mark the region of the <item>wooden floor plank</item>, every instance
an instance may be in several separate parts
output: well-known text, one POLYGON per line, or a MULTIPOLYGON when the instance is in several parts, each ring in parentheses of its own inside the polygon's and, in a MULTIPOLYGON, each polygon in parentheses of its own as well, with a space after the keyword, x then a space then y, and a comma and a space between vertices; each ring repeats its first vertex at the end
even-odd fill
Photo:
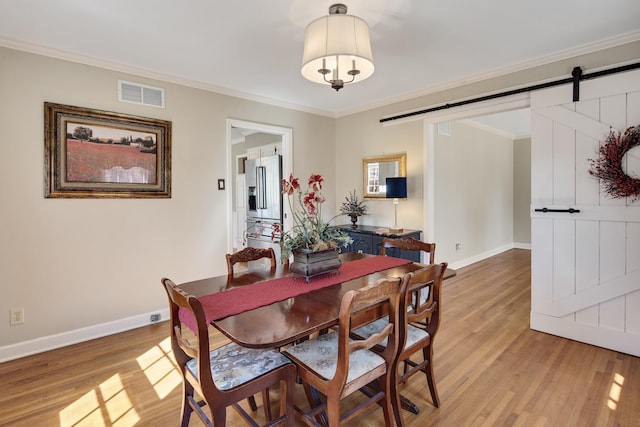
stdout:
MULTIPOLYGON (((435 345, 435 374, 442 405, 437 409, 433 407, 425 379, 415 376, 401 390, 422 409, 419 415, 405 413, 405 420, 408 427, 450 426, 640 426, 640 358, 529 330, 530 300, 530 251, 514 249, 461 269, 456 278, 446 281, 443 287, 443 320, 435 345)), ((36 427, 105 426, 173 426, 177 424, 180 401, 180 381, 168 345, 168 323, 158 324, 0 364, 0 426, 36 427)), ((357 418, 347 425, 358 427, 382 426, 381 411, 375 407, 367 416, 357 418)), ((234 411, 229 410, 229 427, 247 425, 234 411)), ((213 344, 217 346, 227 341, 221 334, 212 332, 213 344)), ((296 390, 296 404, 305 405, 304 392, 300 388, 296 390)), ((273 409, 277 411, 278 391, 273 394, 273 409)), ((190 426, 200 426, 198 419, 194 416, 190 426)), ((261 407, 256 415, 261 419, 261 407)))

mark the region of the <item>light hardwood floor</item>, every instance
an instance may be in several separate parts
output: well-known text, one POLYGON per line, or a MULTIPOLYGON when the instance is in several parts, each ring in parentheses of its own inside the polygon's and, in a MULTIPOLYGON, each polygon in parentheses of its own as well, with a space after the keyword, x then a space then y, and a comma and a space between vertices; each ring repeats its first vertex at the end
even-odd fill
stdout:
MULTIPOLYGON (((422 410, 419 415, 404 413, 408 427, 439 426, 640 426, 640 358, 619 353, 530 330, 528 326, 530 307, 530 251, 515 249, 459 270, 457 277, 446 281, 443 287, 443 317, 441 329, 435 341, 435 372, 442 405, 439 409, 432 407, 425 378, 415 376, 403 389, 403 393, 416 402, 422 410)), ((180 400, 180 379, 175 370, 169 349, 167 323, 162 323, 5 363, 0 365, 0 426, 176 426, 178 419, 180 400)), ((352 422, 348 426, 381 426, 381 411, 377 408, 352 422)), ((247 425, 233 410, 229 410, 231 427, 247 425)), ((297 388, 296 403, 304 406, 303 389, 297 388)), ((225 341, 219 333, 212 333, 217 346, 225 341)), ((193 415, 190 426, 200 426, 199 420, 193 415)), ((273 403, 276 410, 278 395, 276 390, 273 403)))

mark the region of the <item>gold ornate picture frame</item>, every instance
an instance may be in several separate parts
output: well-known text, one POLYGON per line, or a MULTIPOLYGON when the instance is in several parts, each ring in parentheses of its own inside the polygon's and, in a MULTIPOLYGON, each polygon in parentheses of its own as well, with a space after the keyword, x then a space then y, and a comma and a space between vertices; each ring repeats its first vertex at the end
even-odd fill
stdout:
POLYGON ((171 122, 162 120, 79 107, 45 102, 44 106, 45 120, 45 198, 171 198, 171 122))
POLYGON ((366 199, 377 199, 386 198, 385 181, 387 177, 406 177, 406 153, 397 153, 363 158, 363 197, 366 199))

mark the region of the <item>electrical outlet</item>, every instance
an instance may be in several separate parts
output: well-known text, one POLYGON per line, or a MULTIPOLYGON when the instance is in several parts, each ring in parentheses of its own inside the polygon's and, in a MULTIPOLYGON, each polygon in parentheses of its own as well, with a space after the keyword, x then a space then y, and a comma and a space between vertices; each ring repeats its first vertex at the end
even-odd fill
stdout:
POLYGON ((151 314, 150 317, 150 321, 151 323, 155 323, 160 321, 161 315, 159 314, 151 314))
POLYGON ((457 251, 461 250, 461 243, 456 243, 455 246, 455 250, 457 251))
POLYGON ((14 308, 10 309, 10 326, 18 325, 24 323, 24 308, 14 308))

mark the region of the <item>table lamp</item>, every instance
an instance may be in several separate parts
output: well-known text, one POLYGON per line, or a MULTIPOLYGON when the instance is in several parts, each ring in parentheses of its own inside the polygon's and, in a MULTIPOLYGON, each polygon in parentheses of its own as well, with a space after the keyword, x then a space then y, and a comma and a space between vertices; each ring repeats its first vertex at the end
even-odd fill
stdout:
POLYGON ((397 208, 399 201, 398 199, 406 199, 407 195, 407 184, 406 177, 393 177, 389 178, 386 178, 386 198, 393 198, 395 219, 394 228, 389 228, 389 233, 400 233, 404 231, 403 228, 398 228, 397 215, 397 208))

